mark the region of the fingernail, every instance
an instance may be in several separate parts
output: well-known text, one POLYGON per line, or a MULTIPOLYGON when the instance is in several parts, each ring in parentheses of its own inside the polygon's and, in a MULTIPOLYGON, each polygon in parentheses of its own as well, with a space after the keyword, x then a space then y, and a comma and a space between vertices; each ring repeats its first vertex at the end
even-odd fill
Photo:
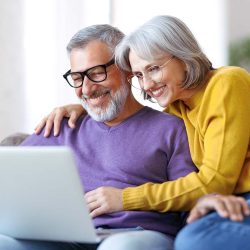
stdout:
POLYGON ((232 219, 235 221, 242 221, 243 220, 243 216, 241 215, 232 215, 232 219))

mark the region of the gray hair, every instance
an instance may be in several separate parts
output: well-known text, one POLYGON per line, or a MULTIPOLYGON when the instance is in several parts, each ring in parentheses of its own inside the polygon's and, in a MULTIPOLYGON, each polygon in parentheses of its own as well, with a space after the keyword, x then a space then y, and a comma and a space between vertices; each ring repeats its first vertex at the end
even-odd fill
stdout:
POLYGON ((172 55, 185 63, 187 70, 185 81, 181 85, 182 88, 189 89, 194 88, 204 83, 207 72, 212 68, 212 64, 202 51, 194 36, 187 26, 182 21, 175 17, 163 15, 165 16, 158 16, 154 17, 129 35, 125 37, 116 49, 116 57, 115 57, 117 65, 122 69, 126 71, 131 71, 131 66, 129 60, 129 55, 131 48, 140 57, 145 60, 154 60, 162 58, 168 54, 172 55))
POLYGON ((88 43, 92 41, 97 40, 104 43, 109 47, 111 52, 114 56, 116 46, 118 45, 124 36, 124 33, 123 33, 118 29, 117 28, 107 24, 102 24, 98 25, 95 25, 89 26, 80 30, 72 37, 67 46, 67 51, 69 55, 71 51, 76 48, 84 48, 88 43))

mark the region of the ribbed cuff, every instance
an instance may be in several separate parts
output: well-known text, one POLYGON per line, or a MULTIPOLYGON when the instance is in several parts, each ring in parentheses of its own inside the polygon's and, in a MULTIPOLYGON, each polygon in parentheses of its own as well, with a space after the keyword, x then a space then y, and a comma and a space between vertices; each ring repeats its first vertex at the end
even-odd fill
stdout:
POLYGON ((143 186, 138 186, 140 187, 130 187, 123 190, 122 198, 123 200, 123 209, 126 210, 140 210, 144 208, 145 206, 144 197, 143 186))

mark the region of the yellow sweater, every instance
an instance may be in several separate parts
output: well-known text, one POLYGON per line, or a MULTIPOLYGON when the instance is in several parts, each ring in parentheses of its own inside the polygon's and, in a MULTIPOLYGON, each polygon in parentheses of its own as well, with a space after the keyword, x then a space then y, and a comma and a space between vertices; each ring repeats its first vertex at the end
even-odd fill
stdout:
POLYGON ((167 211, 188 210, 192 208, 198 198, 206 194, 215 192, 225 194, 236 194, 250 191, 250 74, 241 68, 235 67, 223 67, 213 71, 209 82, 185 103, 181 101, 176 102, 170 105, 168 111, 182 118, 185 124, 187 132, 191 155, 194 162, 199 169, 199 173, 192 173, 175 181, 171 181, 159 184, 149 183, 136 187, 130 187, 123 190, 123 206, 125 210, 155 210, 163 212, 167 211))

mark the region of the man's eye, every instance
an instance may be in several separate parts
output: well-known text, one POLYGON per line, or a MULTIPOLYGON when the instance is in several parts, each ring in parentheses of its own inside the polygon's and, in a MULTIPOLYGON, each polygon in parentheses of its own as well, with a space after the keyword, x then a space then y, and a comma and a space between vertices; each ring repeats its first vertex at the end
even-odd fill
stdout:
POLYGON ((97 79, 97 81, 100 77, 102 78, 104 74, 105 76, 105 69, 102 67, 97 66, 97 67, 94 68, 90 70, 86 73, 89 77, 93 79, 97 79))
POLYGON ((82 79, 80 78, 76 78, 78 79, 74 79, 74 82, 79 83, 77 82, 82 82, 82 79))
POLYGON ((101 75, 106 73, 103 71, 99 71, 97 72, 92 72, 91 75, 97 75, 95 76, 101 75))
POLYGON ((93 72, 87 75, 91 78, 96 78, 101 77, 106 74, 104 73, 106 72, 101 71, 99 72, 93 72))
POLYGON ((72 80, 75 82, 76 82, 82 81, 82 78, 80 74, 75 74, 77 75, 71 75, 72 80))

